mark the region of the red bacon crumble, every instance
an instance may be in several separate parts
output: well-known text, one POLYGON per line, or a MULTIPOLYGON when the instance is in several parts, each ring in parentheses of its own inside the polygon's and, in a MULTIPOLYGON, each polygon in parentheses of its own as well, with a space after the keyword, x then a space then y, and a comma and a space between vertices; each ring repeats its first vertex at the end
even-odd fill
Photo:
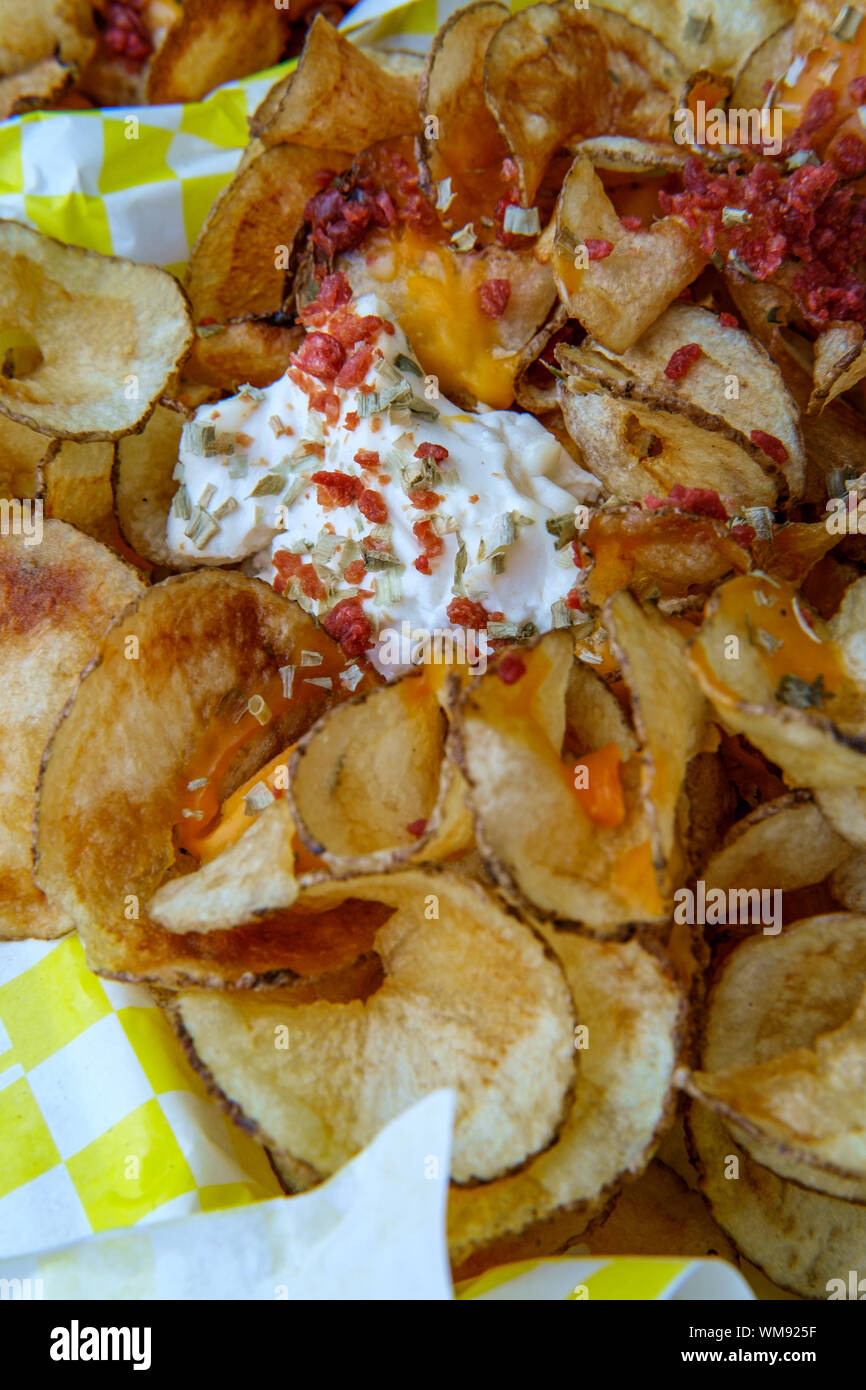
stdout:
POLYGON ((357 427, 360 418, 356 412, 347 412, 344 418, 344 427, 351 432, 357 427))
POLYGON ((366 569, 363 559, 358 559, 347 565, 343 573, 343 577, 348 584, 353 585, 359 585, 366 574, 366 569))
POLYGON ((580 595, 577 589, 572 589, 567 594, 565 600, 566 607, 574 611, 582 611, 582 603, 580 595))
POLYGON ((386 502, 380 493, 369 489, 363 489, 358 498, 358 507, 364 517, 374 524, 380 524, 386 522, 389 514, 386 502))
POLYGON ((363 468, 368 469, 378 468, 380 461, 380 457, 377 451, 364 449, 360 449, 353 455, 353 461, 363 468))
POLYGON ((413 533, 423 549, 425 556, 429 559, 437 557, 443 553, 444 545, 442 538, 437 535, 430 520, 418 520, 413 525, 413 533))
POLYGON ((416 509, 431 511, 435 510, 438 504, 443 500, 443 496, 434 492, 420 489, 411 489, 408 494, 409 500, 416 509))
POLYGON ((428 559, 426 555, 421 555, 416 558, 413 563, 415 568, 421 573, 427 575, 431 575, 431 567, 428 559))
POLYGON ((635 232, 642 230, 643 224, 642 220, 639 216, 633 215, 624 215, 620 217, 620 222, 625 230, 635 232))
POLYGON ((281 594, 285 592, 290 578, 297 578, 303 593, 311 599, 319 599, 324 597, 326 593, 325 586, 319 578, 311 562, 300 556, 288 551, 277 551, 272 560, 277 573, 273 586, 276 592, 281 594))
POLYGON ((427 819, 420 818, 406 825, 407 831, 416 838, 420 838, 425 832, 428 824, 427 819))
POLYGON ((589 261, 599 261, 608 258, 614 249, 614 244, 608 240, 600 238, 594 238, 590 237, 585 239, 584 243, 589 261))
POLYGON ((727 312, 722 312, 720 315, 720 323, 723 327, 730 328, 739 328, 739 321, 735 316, 727 312))
POLYGON ((310 408, 322 414, 329 425, 335 424, 339 418, 340 404, 339 399, 333 391, 323 390, 310 396, 310 408))
POLYGON ((866 76, 862 75, 854 78, 850 83, 848 90, 852 101, 858 106, 866 104, 866 76))
POLYGON ((506 653, 497 664, 496 673, 503 682, 507 685, 515 684, 526 672, 525 662, 516 653, 506 653))
POLYGON ((486 316, 494 320, 503 317, 511 296, 511 285, 509 279, 495 278, 483 282, 478 288, 478 293, 481 311, 486 316))
POLYGON ((674 381, 683 379, 703 354, 702 348, 696 343, 688 343, 675 350, 671 356, 664 370, 667 378, 674 381))
POLYGON ((666 506, 673 506, 679 509, 726 522, 728 518, 727 511, 717 491, 686 486, 676 483, 669 491, 668 495, 665 499, 649 494, 644 497, 643 504, 648 510, 653 510, 666 506))
POLYGON ((776 437, 758 429, 753 429, 750 433, 750 439, 752 443, 779 464, 783 464, 789 459, 789 453, 783 442, 776 437))
POLYGON ((435 462, 440 463, 449 457, 449 453, 448 449, 441 445, 424 442, 417 447, 414 453, 414 457, 419 458, 423 458, 427 457, 432 458, 435 462))
POLYGON ((474 630, 480 630, 486 628, 489 616, 482 603, 463 597, 457 597, 452 599, 447 608, 446 613, 450 622, 458 626, 474 630))
POLYGON ((739 524, 730 528, 730 534, 741 547, 747 549, 756 536, 756 531, 749 525, 743 524, 739 524))
POLYGON ((834 166, 845 179, 859 178, 866 170, 866 144, 852 131, 842 131, 836 135, 827 148, 826 157, 828 162, 834 166))
POLYGON ((360 479, 339 471, 320 470, 311 475, 311 481, 317 485, 317 500, 320 505, 326 507, 347 507, 357 500, 363 489, 363 484, 360 479))
POLYGON ((364 343, 347 358, 336 377, 335 384, 340 389, 350 389, 360 384, 364 378, 373 360, 373 353, 369 344, 364 343))
POLYGON ((353 657, 359 656, 371 646, 373 638, 372 622, 364 612, 359 598, 348 598, 339 601, 321 620, 321 624, 327 634, 337 641, 346 655, 353 657))
POLYGON ((322 381, 331 382, 337 377, 345 359, 345 350, 340 342, 329 334, 318 331, 309 332, 296 354, 292 352, 290 360, 295 366, 322 381))
POLYGON ((144 0, 110 0, 105 11, 105 28, 101 38, 108 51, 121 57, 129 69, 135 70, 147 60, 153 51, 153 45, 144 19, 140 13, 144 0))

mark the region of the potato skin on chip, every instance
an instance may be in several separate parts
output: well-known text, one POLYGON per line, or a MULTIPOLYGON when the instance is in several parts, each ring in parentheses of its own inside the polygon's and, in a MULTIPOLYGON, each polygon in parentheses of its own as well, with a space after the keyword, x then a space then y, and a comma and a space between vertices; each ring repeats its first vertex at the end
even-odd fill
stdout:
POLYGON ((484 1266, 525 1257, 538 1246, 536 1225, 568 1210, 589 1220, 612 1193, 618 1180, 643 1171, 673 1114, 672 1080, 681 1048, 685 1016, 684 1000, 668 963, 643 949, 636 940, 625 943, 595 941, 572 932, 543 927, 545 938, 563 963, 579 1022, 588 1029, 589 1045, 579 1052, 579 1071, 573 1103, 555 1145, 532 1161, 524 1172, 470 1190, 451 1188, 448 1210, 448 1239, 453 1264, 465 1273, 470 1256, 482 1251, 484 1266))
POLYGON ((268 68, 279 60, 287 39, 288 17, 269 0, 184 0, 181 14, 152 58, 147 77, 147 102, 152 105, 197 101, 222 83, 268 68))
POLYGON ((24 329, 34 337, 43 357, 37 368, 22 377, 0 377, 0 411, 32 429, 64 439, 85 440, 114 439, 130 431, 147 418, 171 375, 180 367, 192 344, 192 329, 186 297, 174 277, 152 265, 142 265, 62 243, 14 221, 0 220, 0 273, 8 285, 2 326, 24 329))
POLYGON ((322 1002, 292 1006, 292 993, 272 992, 260 996, 191 991, 176 996, 171 1013, 194 1063, 263 1141, 302 1165, 312 1182, 323 1179, 360 1150, 392 1118, 438 1085, 453 1084, 459 1093, 451 1171, 458 1182, 485 1181, 524 1165, 530 1156, 554 1142, 571 1097, 578 1057, 574 1049, 571 997, 558 962, 534 933, 477 884, 442 873, 410 871, 360 878, 318 888, 336 906, 347 897, 385 904, 392 910, 374 938, 385 974, 379 989, 367 997, 334 1007, 322 1002), (282 1024, 289 1029, 289 1050, 274 1048, 275 1029, 282 1024))
POLYGON ((641 1176, 625 1185, 609 1213, 585 1233, 585 1244, 592 1256, 623 1255, 716 1257, 738 1264, 736 1250, 720 1227, 715 1223, 699 1193, 690 1189, 681 1178, 659 1159, 655 1159, 641 1176))
POLYGON ((296 681, 291 700, 281 698, 280 666, 300 663, 300 649, 316 649, 324 658, 316 672, 337 676, 345 665, 342 653, 305 613, 261 582, 229 571, 199 571, 167 580, 149 590, 111 626, 46 750, 40 787, 36 848, 38 884, 72 916, 82 935, 90 967, 111 977, 146 980, 172 987, 193 983, 246 987, 284 972, 321 973, 315 950, 306 958, 303 936, 269 920, 233 931, 176 935, 149 922, 144 905, 177 863, 173 829, 181 820, 191 760, 216 737, 212 760, 215 805, 301 734, 335 696, 322 688, 296 681), (245 708, 255 693, 265 700, 264 725, 245 708))
POLYGON ((824 817, 807 792, 800 791, 762 805, 732 827, 723 844, 705 866, 700 874, 708 888, 775 889, 791 891, 820 882, 850 854, 850 848, 824 817))
POLYGON ((168 550, 165 539, 167 518, 178 481, 173 475, 179 454, 179 444, 185 417, 182 413, 159 403, 141 433, 126 436, 117 443, 112 479, 115 513, 119 529, 126 543, 139 555, 154 564, 180 569, 187 566, 168 550))
MULTIPOLYGON (((606 8, 627 14, 632 23, 645 26, 675 53, 687 71, 694 72, 703 67, 719 73, 736 73, 755 48, 791 19, 796 6, 789 0, 703 0, 698 10, 691 0, 606 0, 606 8)), ((786 64, 764 68, 764 80, 782 70, 786 64)), ((754 103, 762 107, 765 91, 761 92, 761 100, 754 103)))
POLYGON ((218 387, 233 394, 245 383, 261 388, 275 382, 289 367, 291 353, 297 350, 304 336, 303 328, 250 315, 218 326, 209 326, 197 333, 191 354, 185 365, 184 376, 197 382, 218 387))
POLYGON ((45 519, 40 544, 30 544, 27 534, 4 536, 0 542, 0 665, 3 711, 4 750, 0 774, 0 938, 54 937, 69 931, 74 924, 65 910, 33 882, 31 837, 37 785, 44 745, 76 684, 79 672, 89 661, 111 619, 144 589, 134 570, 100 544, 63 522, 45 519))

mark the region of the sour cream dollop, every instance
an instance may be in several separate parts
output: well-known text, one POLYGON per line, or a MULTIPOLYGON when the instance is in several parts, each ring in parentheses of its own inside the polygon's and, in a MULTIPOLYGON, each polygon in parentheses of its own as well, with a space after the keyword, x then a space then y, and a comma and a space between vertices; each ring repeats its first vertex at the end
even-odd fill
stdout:
POLYGON ((575 504, 596 501, 601 487, 530 414, 487 410, 470 415, 439 395, 434 378, 426 378, 386 305, 372 293, 352 301, 348 282, 340 275, 327 278, 317 300, 302 313, 309 332, 287 373, 264 390, 244 386, 236 396, 201 408, 184 428, 175 475, 180 482, 167 523, 167 546, 179 560, 219 565, 246 560, 250 569, 328 625, 337 604, 363 614, 368 628, 367 657, 388 677, 407 669, 394 658, 394 632, 433 633, 455 626, 480 627, 479 614, 495 615, 494 636, 545 629, 569 621, 564 602, 575 578, 569 537, 575 504))

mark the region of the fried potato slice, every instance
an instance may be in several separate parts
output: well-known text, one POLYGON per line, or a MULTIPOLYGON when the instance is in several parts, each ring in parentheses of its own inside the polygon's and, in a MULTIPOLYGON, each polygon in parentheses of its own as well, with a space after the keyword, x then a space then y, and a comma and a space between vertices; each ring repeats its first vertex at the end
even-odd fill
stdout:
POLYGON ((609 1215, 585 1234, 585 1246, 591 1256, 622 1255, 716 1257, 738 1264, 736 1249, 713 1219, 699 1193, 691 1190, 676 1173, 656 1158, 636 1181, 625 1184, 609 1215))
POLYGON ((833 870, 830 880, 830 885, 834 896, 840 904, 853 912, 866 912, 866 855, 858 854, 850 855, 833 870))
POLYGON ((712 518, 685 512, 672 506, 645 510, 635 506, 593 509, 579 540, 589 562, 579 571, 578 585, 588 604, 599 607, 621 589, 630 588, 640 599, 654 593, 658 601, 706 596, 726 577, 749 569, 749 554, 738 544, 724 524, 712 518))
POLYGON ((37 367, 19 377, 0 376, 0 411, 20 423, 60 438, 80 440, 113 439, 130 431, 149 414, 166 383, 186 357, 193 337, 185 296, 175 278, 154 266, 138 264, 62 243, 14 221, 0 220, 0 271, 7 285, 0 330, 23 330, 34 337, 42 358, 37 367))
POLYGON ((855 787, 866 781, 866 672, 857 663, 866 603, 866 580, 851 585, 839 612, 829 624, 807 617, 792 585, 758 575, 738 577, 719 587, 708 606, 705 621, 690 647, 689 666, 726 728, 745 735, 764 755, 779 766, 792 786, 855 787))
POLYGON ((46 440, 45 435, 0 414, 0 495, 6 498, 36 498, 44 493, 44 462, 59 446, 57 441, 46 440))
POLYGON ((786 73, 796 53, 793 24, 783 24, 752 49, 744 63, 738 68, 729 104, 731 108, 741 110, 762 109, 767 98, 767 82, 771 75, 786 73))
POLYGON ((147 77, 147 102, 152 105, 196 101, 221 84, 270 67, 279 60, 288 38, 288 15, 268 0, 184 0, 181 14, 152 58, 147 77))
POLYGON ((850 855, 850 847, 825 818, 808 793, 796 792, 760 806, 732 827, 723 844, 704 867, 701 874, 708 889, 774 889, 790 891, 821 882, 850 855))
POLYGON ((406 870, 393 874, 359 878, 319 888, 337 908, 347 897, 388 906, 389 918, 376 932, 375 947, 385 973, 380 988, 366 998, 334 1007, 324 1003, 293 1005, 291 993, 269 992, 267 997, 194 991, 178 994, 170 1011, 195 1067, 261 1141, 287 1155, 303 1186, 327 1177, 368 1143, 387 1122, 438 1085, 453 1085, 458 1095, 451 1174, 458 1182, 485 1182, 524 1165, 530 1156, 554 1143, 571 1098, 576 1068, 571 997, 559 964, 536 935, 478 885, 440 872, 406 870), (288 1028, 288 1049, 275 1048, 275 1029, 288 1028))
POLYGON ((446 719, 426 671, 372 690, 329 711, 300 742, 291 759, 289 796, 300 839, 338 876, 385 871, 409 860, 438 860, 469 849, 474 842, 472 821, 465 800, 465 784, 457 768, 445 756, 446 719))
POLYGON ((254 132, 266 146, 288 143, 328 152, 337 147, 355 153, 383 139, 416 131, 419 125, 417 77, 388 71, 370 58, 319 14, 313 21, 291 82, 286 82, 276 107, 265 121, 256 121, 254 132))
POLYGON ((670 217, 660 218, 644 230, 627 231, 594 168, 590 155, 582 145, 562 185, 557 204, 552 266, 558 292, 570 316, 577 318, 596 339, 613 352, 626 352, 703 269, 707 258, 679 221, 670 217), (606 244, 610 249, 602 258, 589 258, 593 242, 606 244))
POLYGON ((119 536, 114 514, 112 475, 116 446, 110 441, 77 442, 64 439, 43 463, 45 514, 68 522, 107 545, 116 546, 119 536))
POLYGON ((674 56, 650 34, 607 10, 577 11, 570 0, 536 4, 512 16, 495 32, 485 55, 484 80, 487 103, 518 166, 522 199, 527 206, 532 202, 552 154, 572 137, 615 134, 648 139, 668 139, 668 119, 684 76, 674 56))
POLYGON ((805 456, 796 405, 786 390, 781 373, 765 351, 741 329, 723 326, 717 316, 697 306, 681 304, 670 307, 630 349, 618 356, 593 340, 577 348, 560 345, 555 356, 568 374, 559 391, 566 423, 587 459, 587 464, 614 494, 639 501, 649 492, 664 497, 675 483, 712 489, 738 505, 777 505, 801 496, 805 481, 805 456), (665 373, 676 351, 686 345, 699 347, 702 352, 683 378, 671 382, 665 373), (776 457, 764 451, 765 441, 776 457))
POLYGON ((102 641, 98 657, 83 677, 46 753, 41 779, 36 840, 37 882, 71 916, 81 933, 91 968, 110 977, 146 980, 171 988, 191 983, 246 986, 283 972, 322 973, 327 966, 350 963, 367 945, 370 922, 358 921, 359 946, 346 922, 333 923, 335 943, 318 946, 302 914, 244 924, 235 931, 179 934, 162 929, 149 919, 144 906, 166 878, 180 867, 175 838, 190 794, 191 767, 206 765, 206 801, 193 807, 204 829, 232 790, 304 732, 335 696, 323 687, 295 680, 291 699, 283 696, 279 667, 300 662, 300 649, 319 651, 323 659, 316 673, 336 677, 344 665, 342 653, 297 606, 277 596, 267 585, 231 571, 197 571, 157 584, 120 615, 102 641))
POLYGON ((847 1279, 847 1270, 858 1268, 866 1239, 866 1205, 821 1194, 788 1182, 753 1160, 737 1143, 720 1118, 696 1103, 689 1113, 689 1127, 701 1174, 701 1187, 716 1220, 744 1254, 777 1285, 808 1298, 826 1299, 834 1286, 847 1279), (729 1179, 732 1157, 738 1161, 738 1180, 729 1179))
MULTIPOLYGON (((796 5, 790 0, 703 0, 699 8, 695 9, 693 0, 666 0, 663 5, 656 0, 607 0, 606 8, 625 13, 634 24, 643 25, 674 53, 690 73, 705 67, 720 73, 736 73, 750 54, 772 34, 791 20, 796 5)), ((764 72, 764 82, 782 68, 768 67, 764 72)), ((754 104, 763 106, 763 98, 754 104)))
POLYGON ((286 261, 280 254, 281 246, 287 255, 303 223, 305 202, 320 188, 323 169, 337 172, 349 166, 352 156, 347 150, 315 148, 286 143, 265 149, 240 167, 230 183, 220 192, 203 225, 191 253, 187 274, 187 287, 196 323, 209 319, 218 323, 247 314, 266 315, 282 308, 286 261))
POLYGON ((0 119, 5 120, 14 115, 49 105, 74 82, 78 70, 76 66, 61 62, 57 57, 47 57, 21 72, 0 76, 0 119))
POLYGON ((850 844, 858 848, 866 849, 866 787, 848 786, 816 788, 814 792, 815 799, 823 814, 843 838, 850 844))
POLYGON ((523 1172, 473 1189, 452 1188, 448 1201, 448 1237, 452 1260, 462 1274, 472 1272, 471 1257, 481 1253, 484 1266, 525 1257, 538 1247, 538 1223, 557 1218, 565 1210, 592 1218, 622 1179, 642 1172, 672 1116, 672 1078, 681 1046, 685 1014, 681 992, 668 965, 637 944, 594 941, 572 932, 543 928, 545 937, 563 964, 579 1022, 587 1029, 588 1045, 579 1052, 579 1070, 573 1102, 555 1145, 534 1159, 523 1172))
POLYGON ((596 136, 570 143, 568 147, 576 157, 583 156, 589 159, 594 168, 610 173, 629 174, 647 178, 663 176, 682 169, 689 158, 688 152, 667 140, 651 140, 617 135, 601 134, 596 136))
POLYGON ((813 373, 814 387, 808 408, 812 412, 822 410, 839 395, 853 387, 866 376, 866 348, 864 344, 864 331, 861 325, 853 322, 837 322, 830 325, 819 334, 815 344, 815 356, 813 373))
POLYGON ((78 0, 30 0, 25 7, 13 0, 3 0, 0 4, 0 75, 18 74, 34 68, 43 61, 56 57, 62 64, 80 64, 86 61, 95 47, 96 31, 90 6, 81 4, 78 0))
POLYGON ((561 630, 549 634, 519 658, 526 669, 519 679, 507 685, 492 668, 468 689, 457 707, 451 734, 452 754, 468 781, 478 846, 488 869, 507 897, 543 916, 581 923, 602 936, 622 934, 632 922, 657 918, 664 906, 654 872, 651 821, 642 787, 648 779, 639 756, 624 754, 618 737, 608 737, 616 717, 609 716, 606 729, 599 719, 597 704, 616 701, 595 676, 596 693, 585 729, 582 722, 582 701, 575 699, 570 708, 576 724, 566 729, 567 691, 573 661, 571 633, 561 630), (601 759, 591 757, 605 749, 601 759))
POLYGON ((0 770, 0 938, 57 937, 74 926, 63 907, 35 885, 32 874, 31 837, 37 785, 44 746, 76 684, 79 671, 88 663, 113 616, 142 592, 143 584, 130 567, 95 541, 60 521, 45 520, 40 533, 4 536, 0 544, 0 664, 3 711, 4 750, 0 770))
POLYGON ((751 936, 727 957, 715 981, 706 1018, 701 1070, 684 1078, 684 1087, 724 1117, 734 1138, 759 1163, 785 1178, 841 1198, 866 1199, 862 1116, 863 992, 866 985, 866 918, 845 912, 810 918, 787 927, 779 937, 751 936))
POLYGON ((184 414, 159 403, 141 433, 128 435, 118 441, 113 473, 114 507, 118 525, 124 540, 136 553, 154 564, 178 568, 185 568, 169 551, 165 542, 166 524, 171 502, 178 485, 174 472, 179 454, 179 445, 184 419, 184 414))
POLYGON ((191 380, 213 386, 234 394, 242 384, 248 383, 257 387, 267 386, 283 375, 290 365, 290 354, 299 347, 304 335, 302 327, 249 316, 225 324, 208 326, 197 331, 192 351, 185 365, 184 375, 191 380))
POLYGON ((293 835, 294 823, 287 801, 282 799, 267 806, 254 820, 238 841, 194 872, 171 880, 158 889, 147 905, 148 914, 158 925, 175 932, 205 932, 230 928, 292 905, 299 894, 294 871, 293 835))

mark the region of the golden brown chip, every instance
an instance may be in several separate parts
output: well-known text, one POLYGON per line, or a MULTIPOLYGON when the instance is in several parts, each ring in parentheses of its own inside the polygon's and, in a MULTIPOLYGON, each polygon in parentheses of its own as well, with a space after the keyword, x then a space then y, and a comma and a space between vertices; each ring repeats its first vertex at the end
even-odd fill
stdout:
POLYGON ((292 80, 283 86, 279 102, 267 121, 257 121, 254 133, 268 146, 288 142, 328 153, 337 148, 355 153, 380 140, 415 131, 419 125, 417 78, 386 71, 318 14, 312 24, 292 80))
POLYGON ((179 482, 174 476, 184 418, 180 412, 159 403, 141 433, 127 436, 118 441, 113 476, 114 507, 120 532, 133 551, 152 563, 177 568, 186 567, 167 548, 165 540, 166 524, 170 506, 179 482))
POLYGON ((729 104, 731 108, 739 110, 762 110, 767 99, 767 81, 787 71, 795 55, 794 31, 792 24, 784 24, 755 47, 737 73, 729 104))
POLYGON ((62 243, 13 221, 1 220, 0 225, 0 271, 7 285, 0 330, 23 330, 35 339, 42 360, 23 376, 0 376, 0 411, 37 431, 79 441, 118 438, 147 417, 169 378, 184 360, 193 338, 187 303, 175 278, 154 266, 141 265, 62 243))
POLYGON ((572 137, 616 134, 648 139, 668 139, 668 116, 675 105, 683 74, 675 58, 652 35, 604 9, 579 10, 568 0, 536 4, 512 16, 493 34, 485 61, 485 88, 487 101, 520 172, 521 193, 525 206, 532 203, 551 155, 572 137))
POLYGON ((58 448, 43 462, 45 515, 69 522, 108 546, 116 546, 119 536, 114 514, 112 475, 116 445, 108 440, 85 443, 64 440, 58 442, 58 448))
POLYGON ((725 1234, 713 1219, 700 1195, 687 1187, 680 1177, 659 1160, 654 1160, 638 1179, 625 1185, 610 1212, 599 1225, 592 1227, 582 1240, 591 1256, 618 1255, 714 1257, 725 1259, 734 1264, 738 1262, 736 1251, 725 1234))
POLYGON ((5 415, 0 415, 0 495, 7 498, 34 498, 41 495, 44 489, 44 459, 59 447, 58 442, 46 439, 45 435, 16 422, 5 415))
POLYGON ((814 388, 808 408, 812 412, 821 410, 838 396, 854 386, 866 376, 866 349, 864 345, 864 331, 861 325, 851 322, 832 323, 820 333, 815 344, 814 377, 814 388))
POLYGON ((614 353, 628 350, 697 276, 707 259, 680 222, 671 217, 661 218, 642 231, 626 230, 587 153, 579 153, 567 174, 558 199, 552 265, 558 292, 570 315, 578 319, 591 335, 614 353), (589 258, 594 242, 610 248, 604 256, 589 258))
MULTIPOLYGON (((791 19, 796 6, 789 0, 702 0, 699 6, 690 0, 632 0, 607 0, 606 8, 625 13, 634 24, 643 25, 677 55, 687 71, 709 68, 720 73, 736 73, 744 62, 763 41, 791 19)), ((764 71, 764 82, 781 70, 771 66, 764 71)), ((762 107, 764 92, 755 104, 762 107)))
POLYGON ((261 388, 277 380, 289 367, 291 353, 297 350, 304 335, 302 327, 250 316, 224 324, 208 326, 197 331, 192 351, 185 365, 184 376, 194 381, 214 386, 233 394, 245 383, 261 388))
POLYGON ((469 849, 474 844, 471 818, 465 803, 465 785, 459 771, 445 756, 446 721, 433 685, 423 672, 373 690, 328 712, 300 742, 290 764, 290 800, 301 841, 339 876, 388 870, 408 860, 438 860, 469 849))
POLYGON ((451 1171, 457 1182, 486 1182, 524 1164, 554 1141, 570 1104, 579 1054, 574 1050, 572 1001, 561 967, 537 936, 476 884, 442 873, 407 870, 394 874, 359 878, 316 890, 338 906, 347 896, 388 907, 388 919, 376 932, 374 944, 385 974, 380 988, 365 998, 333 1007, 321 1002, 293 1006, 291 993, 231 995, 210 991, 181 992, 173 1003, 174 1019, 193 1061, 247 1127, 306 1172, 306 1186, 332 1173, 374 1138, 387 1122, 437 1086, 452 1085, 458 1094, 451 1171), (274 1042, 285 1029, 287 1046, 274 1042))
POLYGON ((824 817, 807 792, 797 792, 760 806, 733 826, 723 844, 701 871, 707 889, 736 890, 764 889, 790 891, 821 882, 849 856, 850 848, 824 817))
POLYGON ((77 69, 73 65, 62 63, 57 57, 48 57, 21 72, 0 77, 0 119, 4 120, 13 115, 50 105, 75 79, 77 69))
POLYGON ((0 543, 0 667, 2 671, 4 751, 0 767, 0 937, 55 937, 73 928, 66 911, 33 882, 31 862, 31 842, 36 790, 44 745, 111 618, 143 589, 134 571, 101 545, 62 522, 41 519, 41 513, 26 510, 18 534, 5 534, 0 543))
POLYGON ((537 1248, 537 1224, 567 1211, 590 1220, 623 1177, 639 1174, 648 1162, 672 1114, 671 1080, 680 1050, 684 1013, 682 996, 668 966, 636 943, 595 942, 577 934, 546 928, 545 937, 562 962, 573 997, 579 1027, 574 1039, 580 1061, 574 1101, 555 1144, 531 1162, 524 1172, 470 1189, 451 1188, 448 1211, 448 1239, 453 1264, 466 1271, 469 1258, 482 1251, 484 1265, 525 1257, 537 1248))
POLYGON ((0 75, 18 74, 56 56, 61 64, 79 64, 85 61, 95 46, 96 33, 91 7, 76 0, 29 0, 25 6, 13 0, 3 0, 0 4, 0 75))
POLYGON ((150 62, 147 83, 147 101, 151 104, 197 101, 221 84, 270 67, 278 61, 286 43, 289 16, 269 0, 184 0, 182 12, 150 62))
POLYGON ((306 614, 259 581, 228 571, 200 571, 159 583, 120 616, 101 643, 98 660, 84 676, 47 753, 41 781, 37 841, 38 883, 70 915, 82 933, 90 967, 109 976, 149 980, 170 987, 191 983, 249 985, 279 972, 320 973, 331 965, 349 963, 368 947, 368 923, 358 922, 361 946, 353 940, 351 923, 336 923, 336 947, 324 941, 321 950, 302 913, 266 918, 237 930, 179 935, 159 928, 148 917, 144 906, 164 880, 192 861, 178 853, 177 836, 207 831, 225 797, 307 729, 334 697, 322 687, 295 680, 291 698, 285 698, 279 667, 301 663, 301 649, 323 655, 316 673, 337 679, 344 656, 306 614))
POLYGON ((321 187, 323 170, 340 171, 351 163, 351 154, 339 149, 307 148, 292 144, 282 144, 264 150, 246 164, 242 164, 231 182, 219 194, 201 230, 192 251, 187 274, 187 286, 196 323, 209 319, 218 323, 247 314, 265 315, 281 309, 289 253, 303 222, 305 202, 321 187))
POLYGON ((593 340, 577 348, 558 346, 555 356, 568 374, 560 393, 566 423, 587 459, 587 464, 613 494, 639 501, 649 492, 664 498, 675 483, 712 489, 739 505, 770 505, 800 496, 805 482, 805 457, 797 409, 786 389, 780 372, 760 345, 739 328, 725 327, 714 313, 696 306, 681 304, 670 307, 629 350, 618 356, 593 340), (684 376, 671 380, 666 370, 682 347, 701 349, 684 376))

